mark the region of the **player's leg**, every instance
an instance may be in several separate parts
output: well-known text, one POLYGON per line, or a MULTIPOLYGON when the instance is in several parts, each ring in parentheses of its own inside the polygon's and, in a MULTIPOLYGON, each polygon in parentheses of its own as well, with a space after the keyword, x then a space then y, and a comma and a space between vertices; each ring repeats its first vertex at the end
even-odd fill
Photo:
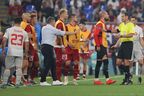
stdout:
POLYGON ((88 59, 89 57, 87 53, 83 54, 81 54, 81 58, 83 65, 83 79, 86 79, 86 75, 87 67, 88 59))
POLYGON ((101 49, 103 56, 102 54, 103 58, 102 56, 103 68, 103 73, 105 76, 106 80, 106 84, 110 85, 111 84, 115 83, 117 81, 110 79, 108 70, 109 60, 108 62, 107 49, 103 46, 102 45, 101 49))
POLYGON ((67 59, 64 66, 64 85, 67 85, 68 83, 68 74, 70 67, 71 60, 70 57, 71 59, 70 55, 72 54, 68 54, 67 57, 67 59))
POLYGON ((61 81, 62 71, 62 48, 55 48, 56 58, 56 69, 57 79, 61 81))
POLYGON ((22 70, 23 77, 22 78, 24 84, 27 85, 26 83, 28 79, 28 71, 29 61, 24 55, 23 59, 22 70))
POLYGON ((23 57, 16 57, 15 63, 16 65, 16 87, 20 87, 19 86, 21 82, 22 73, 22 69, 23 57))
POLYGON ((66 54, 64 55, 63 56, 64 62, 65 60, 64 71, 64 85, 67 85, 68 83, 68 73, 70 69, 70 64, 72 60, 72 52, 73 50, 68 47, 66 47, 65 50, 66 54))
POLYGON ((94 85, 102 85, 103 84, 99 79, 99 75, 100 69, 102 65, 103 51, 102 53, 101 46, 99 51, 95 50, 97 51, 97 59, 95 69, 95 76, 94 85))
POLYGON ((142 53, 141 49, 137 50, 136 49, 135 57, 138 61, 139 65, 138 74, 138 84, 141 84, 142 80, 142 77, 143 69, 142 69, 144 65, 144 62, 143 57, 144 57, 142 53))
POLYGON ((37 75, 38 74, 39 60, 37 51, 35 49, 34 59, 33 60, 33 64, 30 71, 30 81, 32 84, 36 84, 36 81, 35 83, 34 79, 37 75))
POLYGON ((132 56, 133 46, 133 42, 125 42, 124 45, 123 55, 124 57, 125 71, 125 77, 126 81, 125 85, 130 84, 132 84, 131 77, 132 77, 130 73, 130 65, 131 65, 130 61, 132 56))
POLYGON ((77 83, 77 79, 79 72, 79 60, 80 56, 79 58, 79 53, 78 49, 74 49, 73 54, 74 67, 72 68, 74 68, 73 73, 73 84, 75 85, 79 85, 77 83))
POLYGON ((14 57, 10 56, 6 56, 5 61, 5 68, 3 76, 3 82, 1 88, 6 88, 10 74, 10 68, 14 67, 14 57))

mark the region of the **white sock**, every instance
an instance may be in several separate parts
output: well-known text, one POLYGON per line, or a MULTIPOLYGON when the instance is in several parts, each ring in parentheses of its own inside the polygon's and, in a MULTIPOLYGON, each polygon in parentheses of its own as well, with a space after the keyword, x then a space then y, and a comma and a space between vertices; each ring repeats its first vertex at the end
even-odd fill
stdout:
POLYGON ((9 69, 5 69, 3 76, 3 84, 7 84, 8 83, 8 79, 10 75, 10 70, 9 69))
POLYGON ((22 72, 21 68, 17 68, 16 73, 16 84, 20 84, 22 75, 22 72))

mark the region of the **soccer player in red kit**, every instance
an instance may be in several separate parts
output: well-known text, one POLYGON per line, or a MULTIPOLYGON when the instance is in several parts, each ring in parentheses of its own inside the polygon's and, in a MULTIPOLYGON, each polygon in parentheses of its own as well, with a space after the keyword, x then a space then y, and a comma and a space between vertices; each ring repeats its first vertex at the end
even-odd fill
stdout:
MULTIPOLYGON (((67 44, 66 40, 66 36, 61 37, 63 36, 57 36, 56 41, 55 49, 56 55, 56 67, 57 79, 61 81, 62 71, 62 54, 63 54, 65 49, 64 49, 67 44)), ((68 17, 68 13, 66 9, 61 9, 59 12, 59 18, 56 22, 55 26, 58 30, 59 29, 63 31, 66 31, 66 27, 64 23, 65 19, 69 18, 68 17)))
POLYGON ((106 29, 106 27, 105 23, 109 18, 109 16, 107 12, 106 11, 102 11, 99 13, 100 19, 95 26, 94 34, 95 44, 96 44, 95 49, 97 52, 97 61, 95 69, 95 77, 94 84, 97 85, 101 85, 105 83, 102 83, 99 79, 99 72, 102 65, 103 63, 103 73, 105 76, 106 80, 106 84, 112 84, 116 82, 115 80, 111 80, 109 77, 108 68, 108 58, 107 53, 108 43, 107 39, 106 32, 110 31, 106 29))

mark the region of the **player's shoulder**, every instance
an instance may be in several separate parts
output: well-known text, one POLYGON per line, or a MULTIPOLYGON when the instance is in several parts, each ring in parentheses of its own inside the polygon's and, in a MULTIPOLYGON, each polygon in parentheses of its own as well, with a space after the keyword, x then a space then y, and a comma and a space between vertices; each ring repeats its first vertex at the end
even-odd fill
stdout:
POLYGON ((142 27, 141 27, 138 25, 136 25, 136 28, 140 30, 143 30, 142 27))
POLYGON ((8 28, 7 27, 6 32, 9 32, 13 30, 14 28, 14 26, 8 28))
POLYGON ((99 20, 96 24, 96 26, 102 26, 104 24, 100 21, 99 20))
POLYGON ((63 22, 61 20, 57 20, 55 24, 56 25, 63 25, 63 22))
POLYGON ((132 22, 128 22, 127 25, 127 26, 134 27, 134 24, 132 22))
POLYGON ((122 22, 118 25, 121 26, 125 25, 124 22, 122 22))

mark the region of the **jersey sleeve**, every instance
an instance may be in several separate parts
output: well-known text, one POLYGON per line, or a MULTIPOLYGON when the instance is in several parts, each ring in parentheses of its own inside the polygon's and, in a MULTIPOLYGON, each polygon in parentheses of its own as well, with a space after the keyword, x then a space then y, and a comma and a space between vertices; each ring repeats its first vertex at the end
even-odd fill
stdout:
POLYGON ((100 35, 102 35, 101 32, 102 28, 102 24, 100 23, 96 25, 94 31, 94 39, 97 46, 98 47, 100 47, 100 38, 101 40, 100 35))
POLYGON ((64 30, 63 25, 62 23, 58 23, 56 26, 56 28, 62 30, 63 31, 64 30))

